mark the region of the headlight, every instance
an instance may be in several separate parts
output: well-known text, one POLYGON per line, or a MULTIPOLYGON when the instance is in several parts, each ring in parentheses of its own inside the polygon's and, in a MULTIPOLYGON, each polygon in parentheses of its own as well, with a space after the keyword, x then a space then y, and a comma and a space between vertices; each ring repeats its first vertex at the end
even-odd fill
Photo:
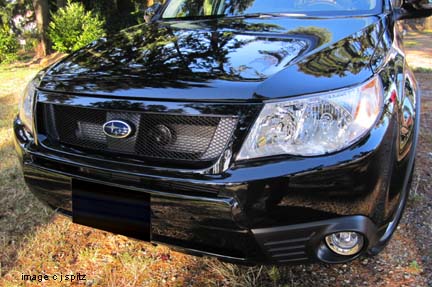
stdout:
POLYGON ((21 121, 27 129, 29 132, 33 132, 33 122, 34 104, 36 88, 35 85, 35 80, 32 80, 27 86, 24 91, 21 98, 19 106, 19 117, 21 121))
POLYGON ((306 156, 322 155, 340 150, 349 146, 362 137, 375 123, 382 107, 383 97, 382 85, 379 77, 375 77, 360 86, 326 93, 312 95, 280 102, 267 102, 251 130, 237 157, 240 160, 284 154, 306 156))

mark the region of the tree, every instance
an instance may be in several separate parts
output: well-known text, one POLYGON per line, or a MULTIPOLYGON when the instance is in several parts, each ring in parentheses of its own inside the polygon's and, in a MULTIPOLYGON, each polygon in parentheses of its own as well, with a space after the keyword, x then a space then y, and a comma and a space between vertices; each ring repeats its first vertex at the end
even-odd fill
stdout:
POLYGON ((45 56, 49 53, 50 49, 47 35, 47 31, 49 22, 49 0, 33 0, 33 4, 37 26, 38 32, 38 44, 36 50, 36 57, 40 58, 45 56))
POLYGON ((60 8, 57 12, 52 14, 52 21, 49 25, 48 35, 53 44, 53 49, 57 50, 57 51, 69 53, 77 50, 104 36, 105 32, 103 28, 104 24, 104 20, 90 11, 86 11, 83 3, 73 2, 69 0, 66 7, 60 8))

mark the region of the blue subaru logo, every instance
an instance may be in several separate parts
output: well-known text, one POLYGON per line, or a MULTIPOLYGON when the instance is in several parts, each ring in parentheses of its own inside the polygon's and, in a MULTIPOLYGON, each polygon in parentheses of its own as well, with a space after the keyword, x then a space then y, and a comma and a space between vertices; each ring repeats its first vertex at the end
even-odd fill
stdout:
POLYGON ((113 120, 106 122, 103 126, 103 130, 106 135, 113 138, 125 138, 131 135, 131 134, 133 130, 131 126, 127 123, 123 121, 119 120, 113 120))

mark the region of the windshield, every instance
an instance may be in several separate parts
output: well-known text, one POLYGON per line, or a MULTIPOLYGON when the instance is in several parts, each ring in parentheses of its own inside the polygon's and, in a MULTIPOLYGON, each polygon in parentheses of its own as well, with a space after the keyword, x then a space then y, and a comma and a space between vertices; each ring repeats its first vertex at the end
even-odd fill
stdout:
POLYGON ((379 0, 170 0, 163 13, 162 18, 166 19, 171 18, 189 18, 231 16, 241 16, 285 14, 327 15, 331 13, 331 15, 348 15, 371 14, 375 12, 379 9, 379 0))

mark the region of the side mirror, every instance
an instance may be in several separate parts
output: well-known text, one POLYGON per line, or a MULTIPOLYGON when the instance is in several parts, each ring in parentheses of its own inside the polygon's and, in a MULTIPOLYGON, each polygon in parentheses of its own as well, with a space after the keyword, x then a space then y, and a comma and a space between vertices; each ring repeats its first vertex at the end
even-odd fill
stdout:
POLYGON ((156 3, 148 7, 144 12, 144 19, 146 23, 150 23, 155 15, 159 13, 162 7, 162 4, 158 3, 156 3))
POLYGON ((428 17, 432 15, 432 0, 404 0, 402 6, 399 8, 395 10, 396 18, 397 20, 408 19, 419 18, 423 18, 428 17))

